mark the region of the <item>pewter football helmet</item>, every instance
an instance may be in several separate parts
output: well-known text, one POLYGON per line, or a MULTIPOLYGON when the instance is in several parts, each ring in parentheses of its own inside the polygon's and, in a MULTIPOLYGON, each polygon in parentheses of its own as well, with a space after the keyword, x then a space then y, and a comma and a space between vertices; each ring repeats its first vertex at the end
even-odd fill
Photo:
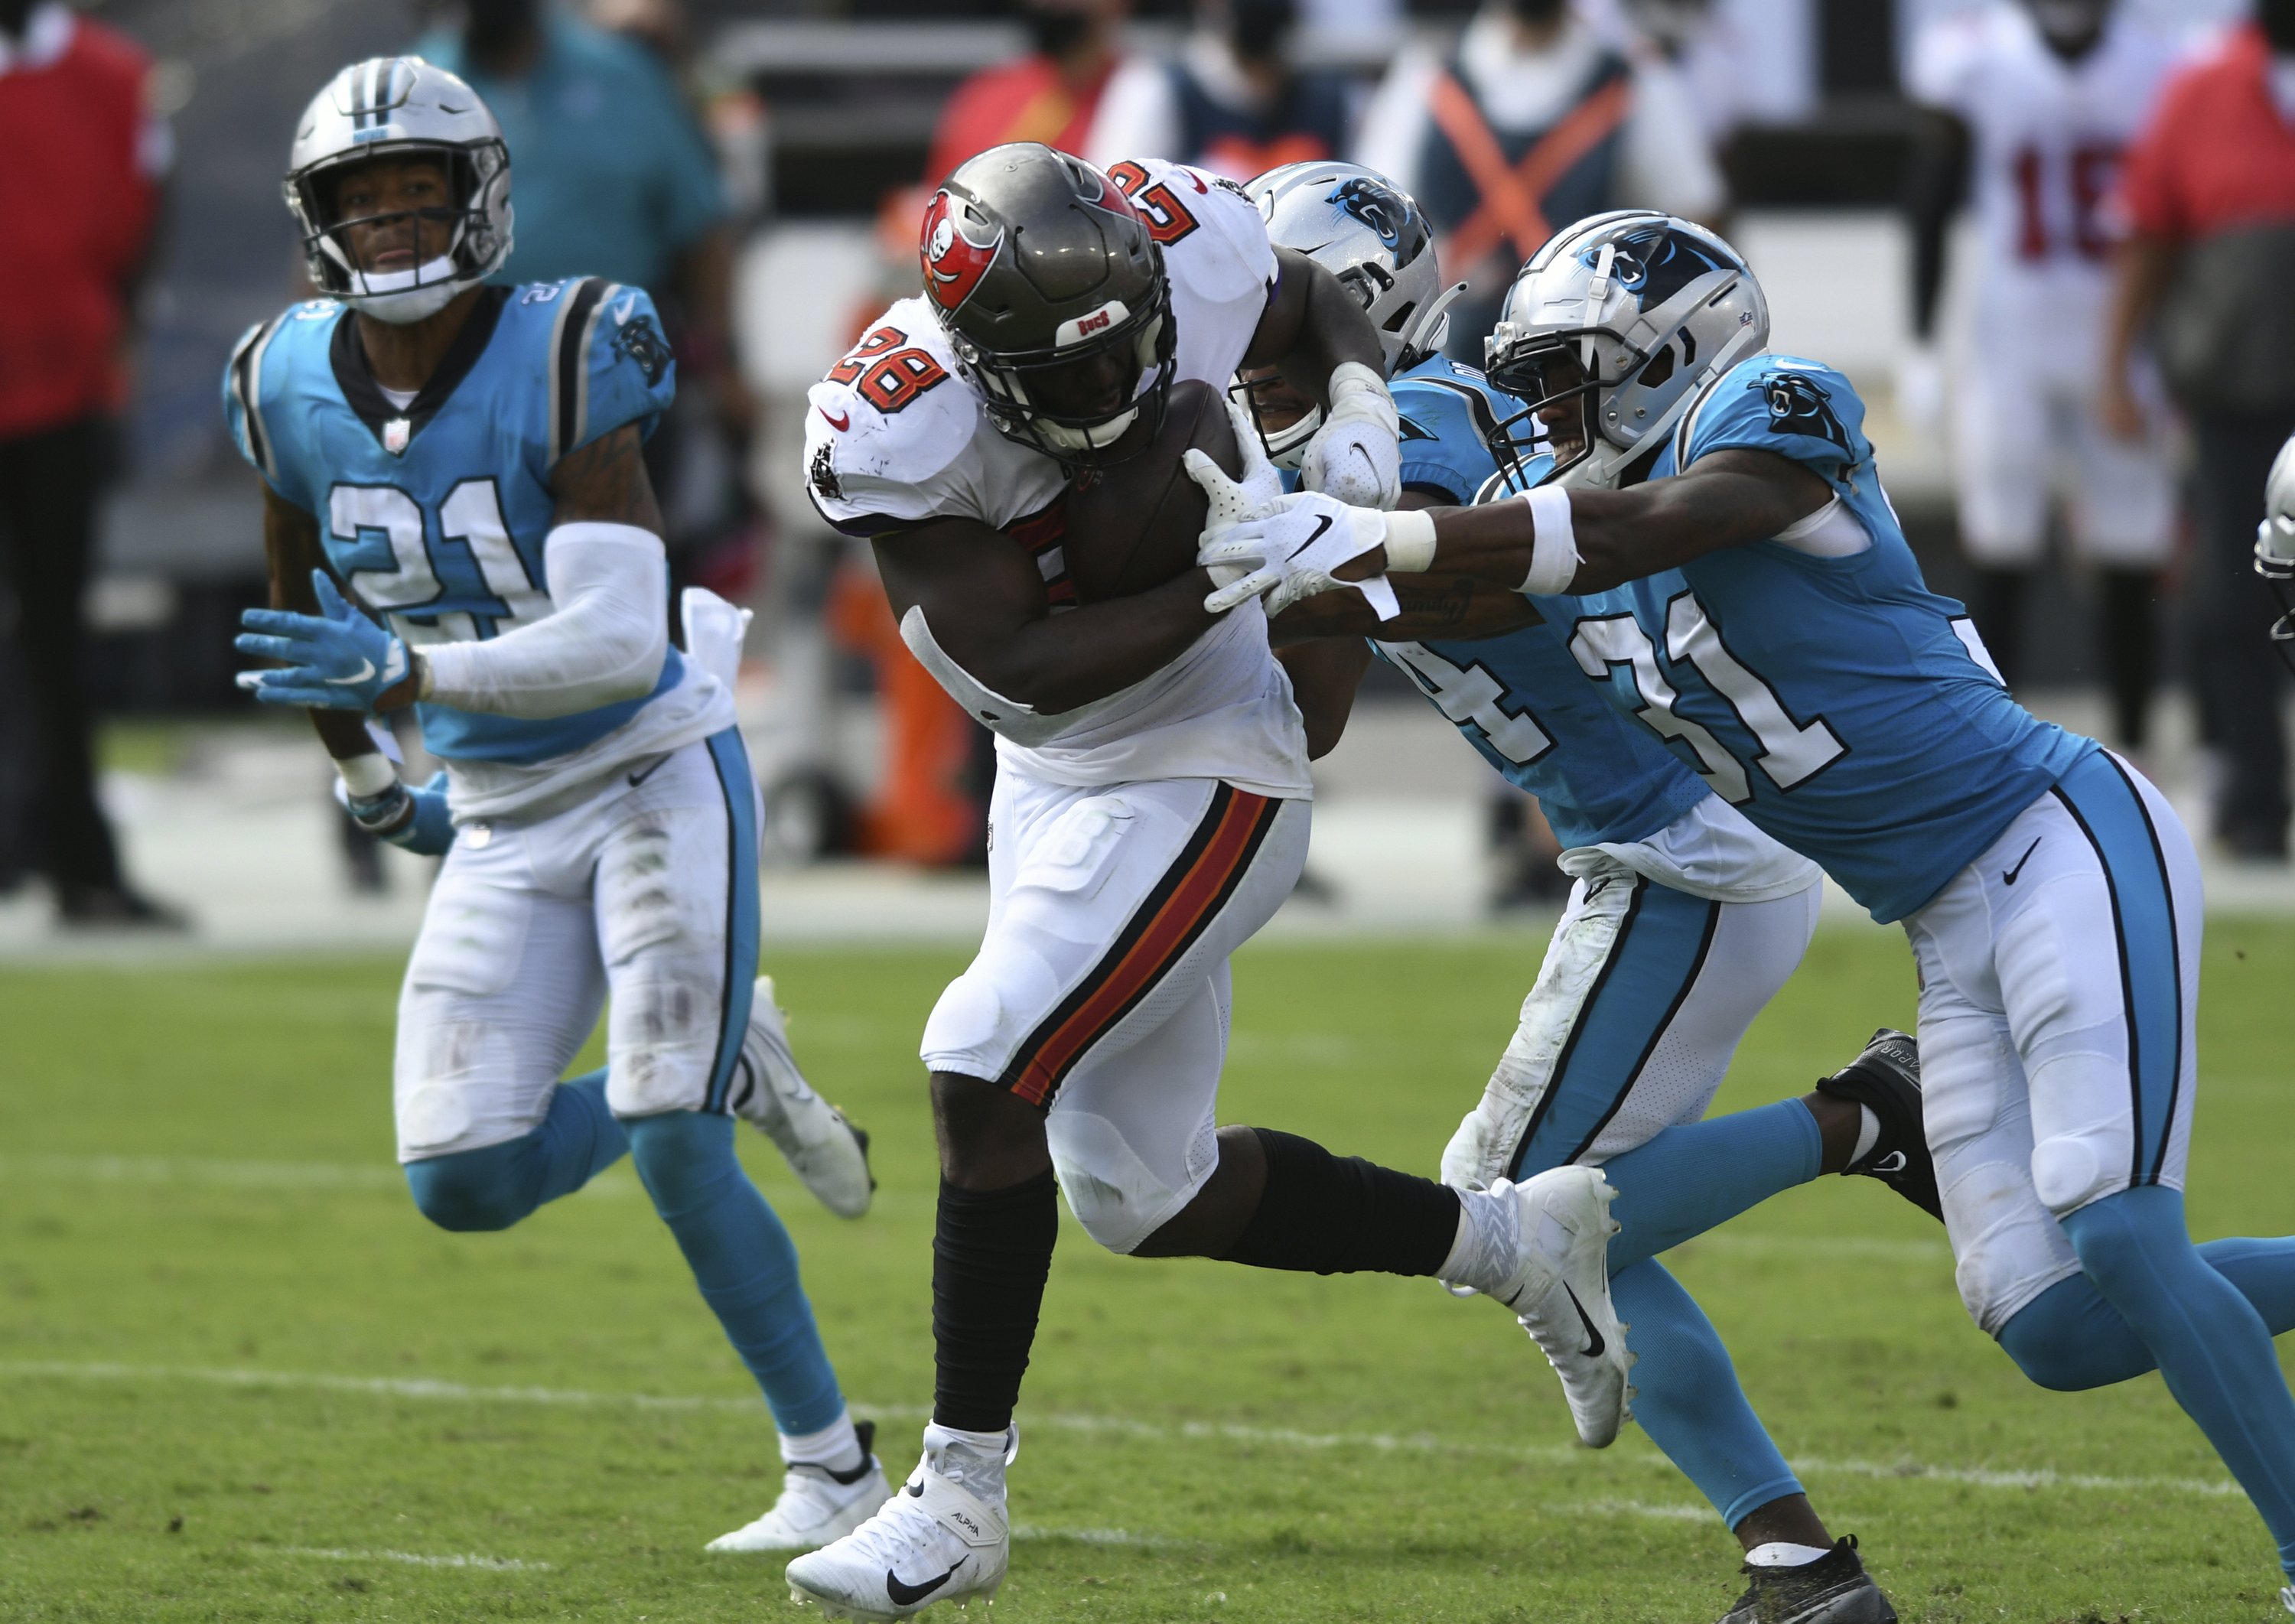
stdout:
POLYGON ((967 376, 979 389, 989 420, 999 432, 1071 468, 1102 466, 1132 453, 1115 449, 1135 423, 1145 421, 1148 437, 1160 428, 1176 374, 1170 288, 1153 229, 1118 184, 1140 184, 1142 172, 1119 164, 1110 175, 1041 143, 1016 143, 992 147, 968 159, 945 180, 926 209, 919 246, 925 290, 967 376))
POLYGON ((1489 382, 1531 403, 1512 428, 1517 453, 1551 450, 1556 467, 1551 483, 1579 488, 1615 488, 1628 465, 1662 441, 1709 384, 1768 342, 1769 319, 1762 290, 1741 256, 1718 235, 1691 222, 1652 210, 1621 210, 1582 219, 1549 238, 1518 273, 1484 347, 1489 382), (1575 422, 1555 409, 1576 404, 1575 422))
POLYGON ((298 126, 282 191, 301 230, 310 277, 319 291, 387 322, 406 323, 422 320, 502 267, 513 246, 509 155, 496 121, 473 90, 460 78, 415 56, 372 58, 341 69, 307 106, 298 126), (440 158, 447 167, 453 207, 437 212, 450 216, 452 234, 446 254, 404 271, 368 272, 359 268, 344 234, 346 226, 370 222, 339 219, 332 200, 342 171, 371 159, 424 154, 440 158))
MULTIPOLYGON (((1448 333, 1447 306, 1466 289, 1463 282, 1443 289, 1432 227, 1413 199, 1376 172, 1355 164, 1319 160, 1281 166, 1249 181, 1245 187, 1266 220, 1270 241, 1303 253, 1329 271, 1356 297, 1378 331, 1390 379, 1440 350, 1448 333)), ((1279 466, 1295 469, 1322 419, 1318 406, 1285 428, 1262 431, 1270 457, 1279 466)))

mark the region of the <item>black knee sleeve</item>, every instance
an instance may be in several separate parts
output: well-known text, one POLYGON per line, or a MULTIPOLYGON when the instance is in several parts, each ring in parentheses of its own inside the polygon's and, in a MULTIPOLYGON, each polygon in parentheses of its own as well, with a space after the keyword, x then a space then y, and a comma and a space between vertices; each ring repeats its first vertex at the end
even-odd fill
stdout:
POLYGON ((1266 1161, 1265 1184, 1258 1207, 1226 1259, 1255 1267, 1324 1274, 1365 1271, 1429 1277, 1436 1274, 1456 1239, 1459 1216, 1458 1197, 1443 1186, 1355 1157, 1341 1158, 1303 1137, 1255 1128, 1266 1161))
POLYGON ((1049 1171, 1014 1187, 990 1192, 968 1191, 942 1181, 934 1244, 933 1288, 935 1364, 935 1421, 964 1431, 998 1432, 1009 1425, 1028 1361, 1058 1226, 1057 1182, 1049 1171))

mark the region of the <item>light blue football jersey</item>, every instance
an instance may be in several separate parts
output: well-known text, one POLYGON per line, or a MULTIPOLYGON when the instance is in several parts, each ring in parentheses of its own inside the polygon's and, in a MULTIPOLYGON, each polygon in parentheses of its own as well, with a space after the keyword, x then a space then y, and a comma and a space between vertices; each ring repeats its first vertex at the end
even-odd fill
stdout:
POLYGON ((1650 726, 1721 796, 1780 843, 1816 861, 1879 921, 1893 921, 1917 909, 2097 744, 2028 714, 2000 682, 1961 604, 1928 591, 1879 480, 1858 396, 1842 374, 1805 358, 1764 354, 1743 362, 1705 390, 1651 468, 1656 479, 1725 448, 1752 448, 1786 457, 1824 477, 1873 543, 1850 556, 1819 556, 1774 539, 1717 551, 1677 568, 1596 595, 1535 600, 1568 640, 1574 659, 1613 703, 1650 726))
MULTIPOLYGON (((633 421, 647 434, 674 396, 674 363, 648 294, 595 278, 485 290, 429 384, 402 411, 374 383, 348 310, 331 299, 306 302, 249 331, 238 344, 224 377, 225 409, 237 447, 278 495, 313 515, 337 576, 411 645, 490 638, 553 612, 543 560, 554 507, 548 478, 560 457, 633 421)), ((527 764, 549 761, 600 739, 682 680, 682 658, 674 646, 649 696, 548 721, 474 714, 429 703, 416 707, 426 749, 445 759, 527 764)))
MULTIPOLYGON (((1553 624, 1530 626, 1492 640, 1372 644, 1376 652, 1400 670, 1497 771, 1536 797, 1557 839, 1566 847, 1644 840, 1672 822, 1707 795, 1705 786, 1649 733, 1620 716, 1580 673, 1566 645, 1566 620, 1561 635, 1553 624)), ((1391 388, 1401 421, 1401 476, 1404 486, 1433 491, 1458 506, 1537 482, 1544 459, 1516 469, 1499 425, 1524 404, 1492 387, 1472 367, 1438 355, 1393 379, 1391 388)))

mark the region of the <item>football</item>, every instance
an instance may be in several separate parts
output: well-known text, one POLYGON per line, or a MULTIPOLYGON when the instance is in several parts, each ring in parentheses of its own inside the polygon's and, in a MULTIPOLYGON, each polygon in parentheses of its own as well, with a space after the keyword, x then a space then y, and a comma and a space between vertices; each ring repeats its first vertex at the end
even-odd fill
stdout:
POLYGON ((1207 510, 1206 495, 1184 469, 1183 453, 1190 447, 1202 449, 1231 476, 1240 473, 1241 459, 1223 394, 1205 382, 1183 379, 1172 389, 1164 421, 1147 448, 1133 457, 1081 477, 1066 496, 1065 560, 1080 600, 1089 602, 1138 594, 1166 583, 1192 567, 1207 510))

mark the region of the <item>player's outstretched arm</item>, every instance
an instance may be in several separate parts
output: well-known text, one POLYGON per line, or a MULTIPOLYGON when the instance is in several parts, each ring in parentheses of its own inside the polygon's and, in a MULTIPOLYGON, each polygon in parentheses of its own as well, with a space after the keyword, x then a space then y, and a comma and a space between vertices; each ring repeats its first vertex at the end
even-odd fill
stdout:
POLYGON ((1273 617, 1270 624, 1270 641, 1281 651, 1324 640, 1372 637, 1386 641, 1439 640, 1462 641, 1497 637, 1540 622, 1536 608, 1518 592, 1489 581, 1458 574, 1388 575, 1401 610, 1393 619, 1381 620, 1368 600, 1353 592, 1329 592, 1301 599, 1273 617))
POLYGON ((929 667, 944 659, 987 693, 968 710, 992 709, 998 701, 1046 715, 1066 712, 1131 686, 1171 662, 1207 630, 1217 617, 1202 607, 1213 582, 1200 567, 1142 594, 1082 606, 1056 616, 1050 614, 1035 562, 1011 538, 974 519, 943 518, 877 536, 872 543, 882 582, 905 639, 929 667))
MULTIPOLYGON (((1389 566, 1466 575, 1537 595, 1593 592, 1679 566, 1709 552, 1771 538, 1833 501, 1833 488, 1817 474, 1786 458, 1751 448, 1709 453, 1685 473, 1621 490, 1566 490, 1550 486, 1490 505, 1388 516, 1389 542, 1334 572, 1344 578, 1361 578, 1389 566)), ((1292 498, 1291 511, 1256 522, 1271 526, 1296 523, 1311 510, 1301 498, 1292 498)), ((1247 525, 1235 527, 1234 539, 1248 541, 1247 525)))

